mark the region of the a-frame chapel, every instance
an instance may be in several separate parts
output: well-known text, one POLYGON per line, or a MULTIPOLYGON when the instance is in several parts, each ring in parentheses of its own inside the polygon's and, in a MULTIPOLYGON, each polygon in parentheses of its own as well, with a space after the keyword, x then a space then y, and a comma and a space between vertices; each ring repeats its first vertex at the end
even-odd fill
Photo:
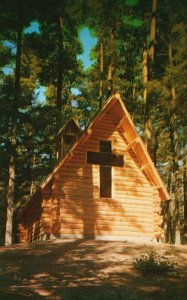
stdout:
POLYGON ((138 134, 131 118, 119 94, 117 93, 110 97, 85 131, 80 136, 80 128, 73 119, 60 131, 57 137, 57 149, 58 163, 54 169, 43 182, 26 205, 22 209, 19 216, 19 241, 24 243, 52 238, 87 238, 107 240, 136 240, 149 241, 159 239, 163 236, 161 209, 161 201, 169 199, 169 195, 156 168, 153 163, 142 140, 138 134))

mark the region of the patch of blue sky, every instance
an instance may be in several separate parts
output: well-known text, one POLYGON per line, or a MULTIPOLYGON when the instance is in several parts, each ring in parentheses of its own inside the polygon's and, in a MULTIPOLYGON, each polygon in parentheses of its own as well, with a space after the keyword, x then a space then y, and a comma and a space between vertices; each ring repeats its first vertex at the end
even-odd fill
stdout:
MULTIPOLYGON (((35 90, 35 95, 40 103, 44 103, 46 98, 45 94, 46 90, 46 87, 42 86, 41 86, 35 90)), ((38 33, 40 32, 39 27, 39 22, 35 21, 32 21, 28 27, 24 29, 24 33, 31 33, 35 32, 38 33)), ((10 41, 6 40, 5 39, 4 43, 6 47, 10 48, 13 54, 17 54, 16 53, 17 48, 15 44, 10 41)), ((3 67, 2 69, 5 75, 10 75, 12 74, 14 70, 13 66, 5 66, 7 67, 3 67)))
MULTIPOLYGON (((79 32, 79 37, 83 47, 84 51, 82 54, 77 56, 77 58, 83 62, 84 70, 86 70, 92 66, 94 64, 95 60, 90 58, 90 54, 92 49, 96 44, 98 39, 91 34, 91 32, 88 27, 83 27, 79 32)), ((45 93, 46 91, 46 87, 42 86, 41 86, 35 90, 35 94, 37 98, 37 99, 40 103, 44 103, 46 99, 45 93)), ((35 32, 38 33, 40 32, 39 27, 39 22, 35 21, 32 21, 28 27, 24 29, 24 33, 31 33, 35 32)), ((13 54, 16 54, 16 45, 6 39, 5 44, 8 48, 10 48, 13 54)), ((13 66, 7 66, 3 68, 2 69, 5 75, 10 75, 12 74, 14 70, 13 66)), ((75 96, 81 95, 81 94, 80 90, 76 88, 72 88, 71 91, 75 96)), ((78 104, 76 100, 72 100, 72 103, 71 103, 73 107, 77 107, 78 104)))
POLYGON ((39 22, 37 21, 32 21, 28 27, 24 29, 24 33, 26 33, 30 34, 36 32, 34 33, 39 33, 40 31, 39 26, 39 22))
MULTIPOLYGON (((8 40, 4 40, 3 42, 6 47, 10 49, 13 55, 15 55, 17 50, 17 49, 16 45, 12 42, 8 40)), ((12 75, 12 74, 14 71, 14 66, 13 64, 11 65, 6 65, 6 66, 2 68, 3 73, 6 75, 12 75)))
POLYGON ((78 102, 76 100, 72 100, 71 102, 71 106, 75 108, 78 107, 78 102))
MULTIPOLYGON (((24 29, 24 33, 31 33, 35 32, 38 33, 40 32, 39 27, 39 23, 37 21, 33 21, 33 23, 32 21, 28 27, 24 29)), ((6 40, 5 39, 4 44, 7 48, 11 49, 12 54, 16 54, 17 49, 16 45, 12 42, 8 40, 6 40)))
POLYGON ((44 103, 46 99, 46 94, 45 96, 46 91, 46 87, 45 86, 41 86, 35 90, 35 95, 37 98, 38 102, 42 104, 44 103))
POLYGON ((96 60, 91 59, 90 54, 91 49, 95 46, 97 42, 97 38, 92 35, 88 27, 85 27, 80 30, 79 35, 80 40, 83 46, 84 51, 83 54, 78 55, 77 58, 83 62, 84 69, 86 70, 90 67, 92 66, 95 61, 96 60))
POLYGON ((12 42, 8 40, 5 40, 4 43, 5 46, 11 50, 12 54, 16 54, 17 49, 16 45, 12 42))
POLYGON ((81 93, 79 89, 75 88, 71 88, 71 93, 77 96, 80 95, 81 95, 81 93))
MULTIPOLYGON (((81 91, 79 89, 75 88, 71 88, 71 93, 76 96, 77 96, 81 95, 81 91)), ((78 107, 78 103, 77 100, 72 100, 71 102, 71 106, 75 108, 78 107)))
POLYGON ((7 67, 3 67, 2 70, 5 75, 12 75, 14 71, 14 68, 10 66, 5 66, 7 67))

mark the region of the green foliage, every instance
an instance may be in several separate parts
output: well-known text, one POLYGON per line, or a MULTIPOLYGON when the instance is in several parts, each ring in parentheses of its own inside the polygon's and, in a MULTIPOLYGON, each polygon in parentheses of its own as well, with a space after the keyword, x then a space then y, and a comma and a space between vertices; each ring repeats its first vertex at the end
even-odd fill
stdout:
POLYGON ((165 255, 158 255, 156 252, 152 251, 150 253, 141 255, 133 260, 133 264, 135 269, 144 275, 155 274, 159 274, 163 275, 173 271, 175 270, 175 266, 171 259, 169 258, 165 255))
POLYGON ((6 191, 8 179, 8 163, 10 151, 10 137, 14 107, 15 54, 16 48, 13 53, 5 41, 11 42, 12 46, 16 45, 17 30, 20 20, 17 13, 23 9, 22 20, 24 29, 34 20, 39 22, 39 32, 23 34, 21 65, 21 89, 20 93, 17 126, 17 148, 15 202, 16 207, 23 203, 29 197, 32 185, 37 186, 44 177, 48 175, 55 163, 55 147, 54 138, 60 126, 73 116, 79 119, 81 126, 85 128, 99 108, 100 58, 100 44, 102 40, 104 53, 103 88, 103 102, 108 96, 108 69, 112 63, 112 77, 113 89, 120 92, 140 134, 143 132, 144 117, 149 114, 152 126, 152 135, 150 150, 153 159, 170 191, 174 188, 175 178, 173 170, 175 153, 173 149, 179 153, 177 160, 178 168, 178 178, 177 184, 179 192, 178 196, 180 203, 184 203, 185 193, 183 189, 185 182, 184 174, 186 155, 184 149, 186 147, 187 117, 186 95, 187 91, 187 34, 186 5, 184 0, 174 1, 162 0, 163 4, 158 1, 158 8, 156 16, 156 36, 154 65, 150 67, 152 75, 147 85, 149 96, 149 106, 146 112, 143 101, 142 67, 143 49, 144 43, 147 42, 147 49, 149 53, 151 9, 151 1, 125 0, 118 0, 114 2, 106 0, 72 1, 43 0, 35 1, 23 1, 13 0, 9 2, 2 0, 0 4, 0 23, 1 27, 0 40, 0 174, 0 220, 0 235, 3 235, 6 210, 6 191), (88 26, 97 38, 97 43, 91 54, 95 64, 86 71, 77 56, 83 51, 79 38, 79 31, 82 26, 88 26), (62 43, 62 109, 58 111, 56 107, 58 62, 59 17, 63 18, 62 43), (46 89, 46 100, 42 105, 35 92, 42 84, 46 89), (176 124, 177 142, 173 145, 171 130, 174 122, 176 124), (13 67, 10 75, 3 74, 3 69, 6 65, 13 67), (176 102, 172 102, 171 87, 173 82, 176 94, 176 102), (76 97, 71 91, 72 86, 76 88, 81 92, 76 97), (172 51, 172 64, 169 58, 169 45, 172 51), (55 125, 58 118, 60 125, 55 125))

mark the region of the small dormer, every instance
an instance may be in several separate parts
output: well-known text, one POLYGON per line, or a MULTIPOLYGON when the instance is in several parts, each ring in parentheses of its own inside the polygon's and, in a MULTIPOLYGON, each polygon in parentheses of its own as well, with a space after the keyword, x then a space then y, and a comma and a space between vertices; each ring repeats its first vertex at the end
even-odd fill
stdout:
POLYGON ((77 121, 73 118, 71 118, 60 130, 57 135, 56 140, 56 155, 57 161, 60 161, 65 155, 76 141, 80 135, 81 131, 80 127, 77 121))

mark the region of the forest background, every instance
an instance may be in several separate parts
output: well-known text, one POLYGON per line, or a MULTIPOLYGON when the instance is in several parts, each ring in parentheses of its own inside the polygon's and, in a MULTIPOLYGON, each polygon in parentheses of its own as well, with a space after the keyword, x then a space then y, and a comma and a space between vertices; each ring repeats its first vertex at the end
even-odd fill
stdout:
POLYGON ((136 125, 137 130, 144 140, 149 152, 167 187, 172 198, 163 207, 165 236, 166 241, 179 243, 185 240, 187 213, 187 107, 186 103, 187 83, 187 1, 159 0, 86 0, 26 0, 1 0, 0 5, 0 163, 0 244, 10 244, 17 241, 17 212, 28 200, 43 178, 47 176, 56 163, 55 152, 55 135, 66 121, 75 116, 83 130, 94 115, 101 107, 103 102, 115 91, 119 91, 136 125), (79 58, 84 51, 79 34, 83 28, 88 28, 97 42, 90 55, 93 63, 88 69, 79 58), (34 31, 27 30, 33 23, 37 24, 38 29, 34 31), (41 94, 43 89, 44 95, 41 101, 41 94))

